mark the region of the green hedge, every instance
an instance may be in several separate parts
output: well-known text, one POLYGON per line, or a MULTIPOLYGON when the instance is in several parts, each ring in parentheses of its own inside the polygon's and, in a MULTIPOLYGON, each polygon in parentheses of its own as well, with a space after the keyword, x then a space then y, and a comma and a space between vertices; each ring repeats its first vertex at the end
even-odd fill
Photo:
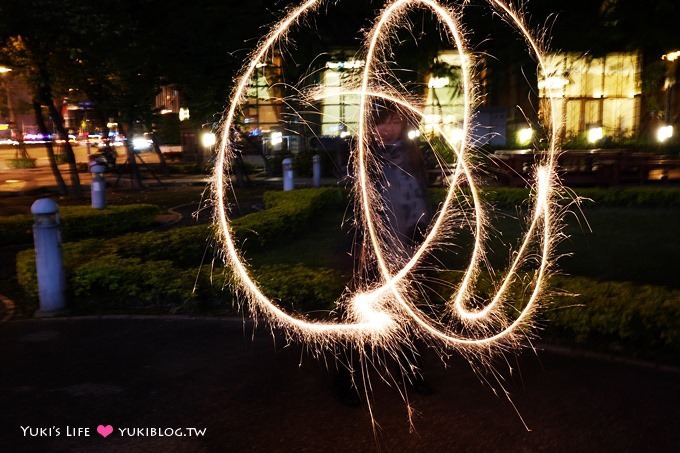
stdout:
POLYGON ((346 205, 346 195, 342 190, 335 188, 323 188, 319 189, 305 189, 283 192, 266 192, 264 196, 265 210, 235 219, 231 224, 239 240, 244 242, 246 246, 255 245, 263 246, 284 238, 289 238, 312 227, 314 218, 325 207, 337 207, 346 205))
MULTIPOLYGON (((143 261, 138 258, 123 258, 113 254, 105 254, 86 262, 70 263, 71 267, 67 274, 67 282, 69 306, 75 313, 130 312, 150 311, 195 313, 200 312, 235 312, 234 296, 230 288, 230 273, 220 265, 206 265, 188 269, 176 266, 172 261, 156 260, 143 261)), ((279 265, 269 265, 254 269, 254 276, 265 293, 276 298, 283 308, 301 313, 321 311, 325 313, 333 308, 333 303, 343 292, 344 282, 338 272, 331 269, 311 268, 298 264, 293 266, 279 265)), ((25 289, 33 295, 27 301, 23 311, 30 315, 37 307, 37 285, 30 285, 25 289)), ((26 261, 22 261, 21 281, 28 279, 35 281, 35 266, 25 266, 26 261)))
POLYGON ((73 268, 68 280, 71 299, 75 302, 77 311, 89 312, 104 309, 131 309, 145 307, 172 306, 183 303, 192 298, 193 275, 186 270, 178 269, 169 261, 143 261, 137 258, 122 258, 115 255, 108 255, 101 259, 93 260, 83 265, 73 268))
MULTIPOLYGON (((126 234, 105 240, 91 239, 64 243, 62 247, 70 297, 81 307, 87 307, 87 300, 103 300, 104 307, 113 308, 158 305, 162 301, 173 304, 195 300, 197 295, 191 292, 195 281, 208 283, 202 276, 206 271, 196 272, 201 263, 211 261, 216 252, 212 247, 213 227, 208 224, 166 230, 126 234)), ((342 204, 345 196, 339 189, 325 188, 265 193, 266 209, 234 220, 232 226, 237 239, 249 246, 271 245, 282 238, 296 234, 313 224, 312 219, 322 208, 342 204)), ((264 266, 261 271, 265 278, 264 287, 281 294, 294 306, 309 309, 318 298, 329 299, 323 294, 337 290, 337 279, 325 285, 322 280, 334 278, 331 271, 311 270, 302 267, 282 268, 264 266), (293 287, 283 281, 277 283, 276 279, 289 279, 296 275, 300 275, 293 287)), ((17 281, 34 304, 37 297, 37 281, 34 250, 30 249, 17 254, 17 281)), ((201 289, 199 294, 213 299, 215 294, 201 289)))
MULTIPOLYGON (((110 206, 102 210, 94 209, 88 206, 62 206, 59 210, 62 237, 64 241, 71 241, 91 237, 110 237, 128 232, 146 228, 153 225, 155 217, 160 211, 158 206, 147 204, 134 204, 130 205, 110 206)), ((32 234, 33 216, 29 214, 21 214, 0 218, 0 246, 15 244, 27 244, 33 242, 32 234)))
POLYGON ((263 266, 256 271, 256 277, 265 294, 277 297, 284 308, 301 313, 307 313, 314 311, 328 312, 334 308, 334 303, 342 293, 345 283, 337 271, 331 269, 311 268, 298 264, 293 266, 283 265, 275 265, 263 266))
POLYGON ((645 285, 638 285, 626 282, 598 281, 581 277, 553 277, 549 286, 563 290, 565 294, 555 297, 554 303, 543 312, 548 320, 548 331, 564 337, 577 344, 594 344, 611 345, 633 351, 643 351, 648 348, 680 353, 680 290, 671 290, 664 287, 645 285))
POLYGON ((670 187, 634 187, 634 188, 580 189, 576 190, 576 194, 582 197, 593 200, 595 206, 628 207, 652 207, 659 208, 680 207, 680 188, 670 187))
MULTIPOLYGON (((575 195, 593 201, 586 201, 587 206, 626 207, 650 207, 659 208, 680 207, 680 188, 670 187, 627 187, 625 188, 579 188, 574 191, 575 195)), ((511 208, 528 205, 529 189, 520 188, 488 187, 480 191, 481 197, 490 204, 500 208, 511 208)), ((441 202, 447 193, 443 188, 431 188, 431 199, 436 203, 441 202)))

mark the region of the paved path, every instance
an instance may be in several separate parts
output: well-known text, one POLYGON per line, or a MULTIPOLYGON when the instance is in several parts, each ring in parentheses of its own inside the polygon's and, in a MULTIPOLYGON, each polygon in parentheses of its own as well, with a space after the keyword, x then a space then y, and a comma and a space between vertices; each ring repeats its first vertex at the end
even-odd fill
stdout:
POLYGON ((140 318, 119 317, 16 321, 0 324, 0 452, 318 452, 369 452, 381 450, 387 452, 606 452, 672 452, 680 448, 680 373, 592 359, 527 351, 520 358, 509 357, 515 371, 506 384, 516 408, 532 431, 527 431, 510 403, 486 387, 463 360, 453 358, 446 369, 438 359, 425 355, 424 368, 434 393, 428 396, 412 395, 416 432, 410 434, 404 404, 394 391, 377 382, 373 406, 380 427, 377 445, 366 406, 355 408, 344 406, 334 397, 330 377, 324 366, 297 347, 274 341, 264 327, 255 331, 234 319, 140 318), (122 436, 119 429, 147 429, 184 428, 207 429, 203 437, 122 436), (43 428, 53 436, 23 437, 21 427, 43 428), (96 433, 98 425, 111 425, 115 431, 106 439, 96 433), (73 435, 76 428, 89 429, 89 437, 67 437, 67 425, 73 435))

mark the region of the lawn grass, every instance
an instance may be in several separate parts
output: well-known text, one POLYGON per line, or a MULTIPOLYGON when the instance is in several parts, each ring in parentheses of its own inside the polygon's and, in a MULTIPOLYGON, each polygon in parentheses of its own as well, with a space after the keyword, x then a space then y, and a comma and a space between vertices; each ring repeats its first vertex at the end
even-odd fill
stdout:
POLYGON ((342 209, 334 208, 323 213, 315 219, 314 225, 294 239, 281 241, 273 248, 260 249, 245 253, 245 257, 254 267, 273 264, 292 265, 301 264, 308 267, 317 267, 334 269, 344 274, 351 273, 353 266, 353 259, 351 255, 353 236, 353 232, 347 225, 343 225, 345 213, 342 209))
MULTIPOLYGON (((584 208, 582 212, 574 212, 565 216, 564 239, 558 244, 556 252, 559 257, 556 269, 567 275, 582 276, 605 281, 625 281, 641 284, 659 285, 674 289, 680 288, 680 276, 678 272, 680 260, 680 210, 671 208, 584 208)), ((499 232, 491 242, 493 250, 491 257, 492 265, 499 266, 508 259, 507 244, 516 244, 522 227, 515 212, 499 211, 494 215, 493 224, 499 232)))
MULTIPOLYGON (((582 276, 604 281, 626 281, 638 284, 660 285, 673 289, 680 289, 680 276, 678 272, 680 260, 680 210, 669 208, 636 208, 585 208, 582 212, 565 215, 565 238, 557 245, 557 270, 564 275, 582 276)), ((246 258, 255 266, 271 264, 303 264, 310 267, 334 268, 341 272, 352 271, 351 247, 353 232, 346 226, 341 228, 344 212, 336 210, 320 215, 310 230, 293 240, 282 242, 275 247, 247 254, 246 258)), ((507 266, 511 250, 516 249, 523 227, 519 213, 507 211, 496 211, 492 217, 493 230, 489 242, 489 261, 494 269, 501 270, 507 266)), ((438 258, 452 269, 463 269, 468 266, 472 236, 468 231, 462 231, 452 242, 450 252, 438 253, 438 258)))
POLYGON ((680 209, 625 208, 591 208, 583 212, 591 230, 585 225, 579 225, 576 221, 570 220, 565 230, 569 236, 557 250, 562 253, 572 253, 560 260, 559 267, 569 274, 584 276, 601 280, 626 281, 642 284, 661 285, 676 289, 680 288, 680 241, 678 237, 680 233, 680 209))

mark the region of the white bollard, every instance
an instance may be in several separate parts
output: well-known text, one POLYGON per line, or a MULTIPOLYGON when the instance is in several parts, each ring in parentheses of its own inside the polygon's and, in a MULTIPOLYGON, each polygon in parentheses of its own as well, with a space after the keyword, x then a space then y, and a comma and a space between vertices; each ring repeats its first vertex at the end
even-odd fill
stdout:
POLYGON ((313 167, 313 187, 320 187, 321 183, 321 160, 319 155, 317 154, 312 157, 313 167))
POLYGON ((102 174, 106 171, 106 166, 99 164, 90 165, 90 172, 92 173, 91 190, 91 206, 95 209, 104 209, 106 206, 106 182, 102 174))
POLYGON ((294 186, 294 179, 293 162, 291 158, 286 158, 282 160, 283 176, 283 190, 288 191, 293 190, 294 186))
POLYGON ((34 219, 33 232, 40 306, 35 316, 41 317, 56 316, 65 310, 65 275, 63 265, 58 208, 57 202, 49 198, 42 198, 37 200, 32 204, 31 209, 34 219))

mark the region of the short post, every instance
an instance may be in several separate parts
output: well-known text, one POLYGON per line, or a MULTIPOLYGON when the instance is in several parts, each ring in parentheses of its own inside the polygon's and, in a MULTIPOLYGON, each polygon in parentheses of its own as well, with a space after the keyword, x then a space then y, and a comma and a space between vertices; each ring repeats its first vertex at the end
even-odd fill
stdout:
POLYGON ((283 190, 288 191, 293 190, 294 186, 294 179, 293 162, 291 158, 286 158, 282 160, 283 176, 283 190))
POLYGON ((105 166, 99 163, 95 163, 89 167, 92 174, 91 189, 91 206, 95 209, 104 209, 106 206, 106 194, 105 196, 106 182, 102 174, 107 170, 105 166))
POLYGON ((37 317, 47 317, 57 315, 64 311, 65 307, 64 291, 65 287, 65 275, 63 266, 58 207, 57 203, 49 198, 43 198, 36 200, 30 208, 34 218, 33 232, 40 307, 36 313, 37 317))
POLYGON ((320 187, 321 175, 321 161, 320 157, 317 153, 315 156, 314 154, 312 158, 313 166, 313 179, 313 187, 320 187))

